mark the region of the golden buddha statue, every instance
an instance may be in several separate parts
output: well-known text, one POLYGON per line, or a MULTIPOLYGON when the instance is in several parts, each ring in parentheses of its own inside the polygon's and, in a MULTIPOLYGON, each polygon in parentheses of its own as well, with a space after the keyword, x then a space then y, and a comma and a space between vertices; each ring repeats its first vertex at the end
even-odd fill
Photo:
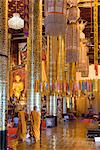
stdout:
POLYGON ((24 93, 22 93, 20 97, 20 101, 19 102, 21 105, 22 106, 24 107, 26 104, 26 97, 24 93))
POLYGON ((21 76, 20 75, 16 75, 15 78, 15 82, 13 82, 13 93, 18 100, 19 100, 19 98, 21 94, 21 92, 22 92, 24 88, 24 84, 21 80, 21 76))

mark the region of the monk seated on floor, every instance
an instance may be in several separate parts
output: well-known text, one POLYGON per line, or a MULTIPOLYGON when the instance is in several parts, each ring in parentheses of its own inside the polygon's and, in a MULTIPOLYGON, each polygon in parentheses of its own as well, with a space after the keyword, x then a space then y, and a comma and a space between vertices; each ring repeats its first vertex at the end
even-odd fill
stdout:
POLYGON ((94 115, 92 120, 89 125, 89 128, 97 129, 98 127, 98 122, 99 124, 98 120, 98 116, 96 115, 94 115))
POLYGON ((90 137, 94 138, 95 137, 100 137, 100 121, 98 121, 98 117, 99 116, 95 115, 94 114, 92 122, 90 124, 88 129, 87 130, 87 136, 90 137))

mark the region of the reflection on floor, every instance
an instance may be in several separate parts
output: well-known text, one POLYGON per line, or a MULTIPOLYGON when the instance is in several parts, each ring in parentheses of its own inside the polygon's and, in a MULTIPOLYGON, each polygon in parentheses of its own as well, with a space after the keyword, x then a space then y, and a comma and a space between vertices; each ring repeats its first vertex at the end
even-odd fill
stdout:
POLYGON ((82 123, 79 121, 75 121, 67 123, 62 123, 56 127, 54 128, 47 128, 47 129, 42 131, 41 137, 41 141, 36 143, 36 144, 23 143, 19 143, 19 144, 17 149, 20 150, 100 150, 100 147, 95 144, 93 140, 88 139, 86 136, 86 125, 82 123))

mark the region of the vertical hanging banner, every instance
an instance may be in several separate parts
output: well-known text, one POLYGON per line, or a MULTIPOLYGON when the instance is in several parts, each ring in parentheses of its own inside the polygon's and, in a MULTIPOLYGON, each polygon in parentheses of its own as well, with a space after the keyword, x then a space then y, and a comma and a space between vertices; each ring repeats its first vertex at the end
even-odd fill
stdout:
POLYGON ((98 70, 97 72, 98 68, 97 66, 98 62, 98 0, 94 0, 94 65, 97 67, 94 68, 96 71, 96 75, 98 75, 98 70), (97 69, 95 69, 95 68, 96 68, 97 69))

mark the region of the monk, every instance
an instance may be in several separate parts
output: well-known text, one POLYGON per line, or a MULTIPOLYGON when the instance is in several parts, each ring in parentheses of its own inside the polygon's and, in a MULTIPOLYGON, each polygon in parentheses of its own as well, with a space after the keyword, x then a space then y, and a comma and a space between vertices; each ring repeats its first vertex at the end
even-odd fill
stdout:
POLYGON ((19 111, 18 117, 19 116, 18 128, 17 133, 18 139, 23 141, 24 142, 26 138, 26 134, 27 130, 26 126, 25 113, 24 111, 19 111))
POLYGON ((34 110, 31 112, 30 117, 31 123, 30 132, 30 136, 34 138, 35 142, 39 141, 40 139, 40 124, 41 120, 40 117, 41 119, 40 114, 37 110, 37 106, 34 106, 34 110))
POLYGON ((98 116, 96 115, 94 115, 92 121, 91 123, 90 121, 89 128, 96 129, 98 128, 98 122, 99 124, 98 120, 98 116))

